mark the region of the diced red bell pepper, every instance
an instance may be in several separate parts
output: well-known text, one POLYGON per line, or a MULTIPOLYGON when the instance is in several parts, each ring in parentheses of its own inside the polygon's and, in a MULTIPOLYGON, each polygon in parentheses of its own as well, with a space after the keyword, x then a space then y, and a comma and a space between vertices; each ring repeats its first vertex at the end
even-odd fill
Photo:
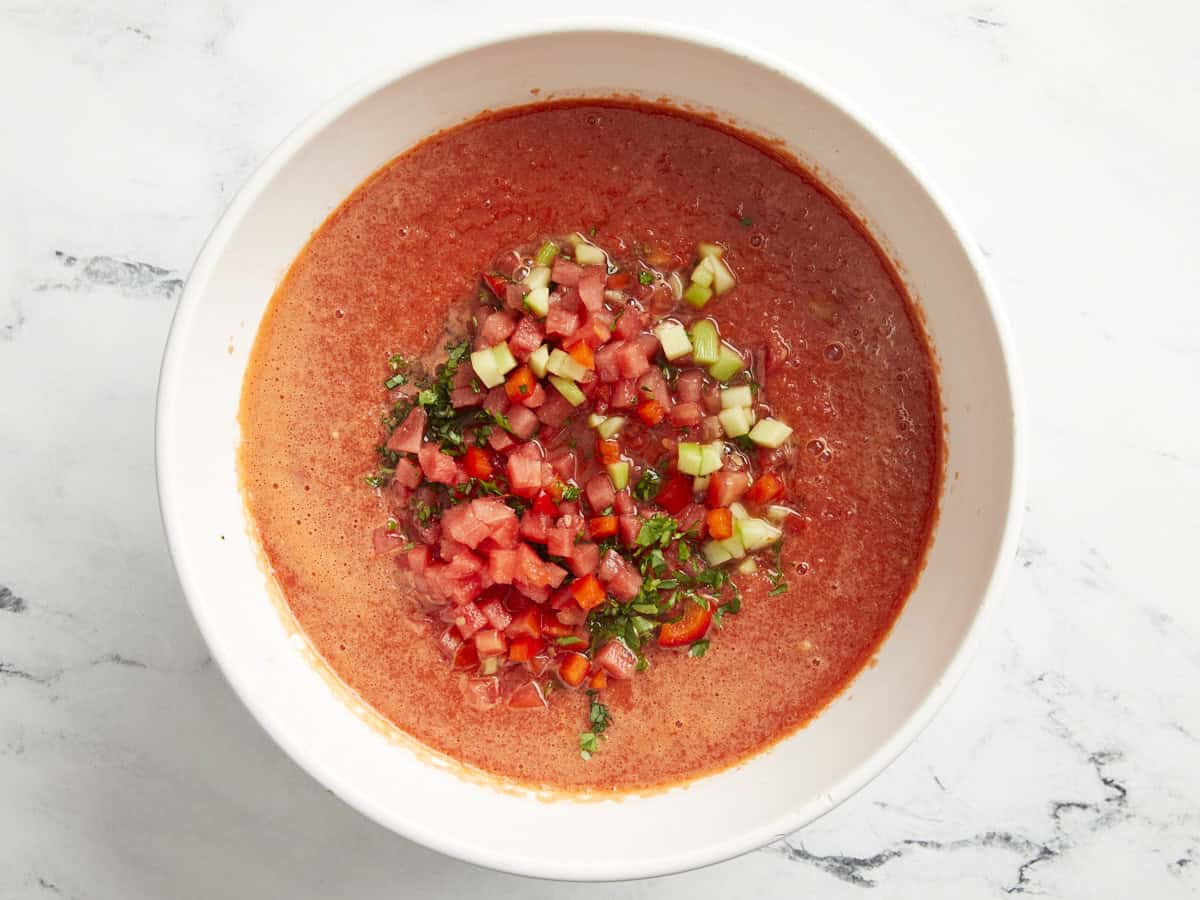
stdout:
POLYGON ((693 487, 693 481, 691 477, 682 474, 676 473, 663 484, 655 498, 655 502, 669 513, 676 514, 692 501, 693 487))
POLYGON ((615 440, 609 439, 597 438, 596 455, 600 462, 606 465, 620 461, 621 451, 619 442, 615 440))
POLYGON ((569 356, 585 368, 589 370, 595 370, 595 361, 593 349, 588 343, 581 342, 574 345, 569 351, 569 356))
POLYGON ((478 446, 470 446, 464 455, 462 464, 464 470, 468 476, 483 480, 490 479, 494 472, 494 467, 488 453, 478 446))
POLYGON ((512 639, 509 645, 508 652, 509 659, 515 662, 526 662, 530 660, 544 649, 546 644, 543 638, 523 635, 512 639))
POLYGON ((575 652, 567 652, 562 658, 559 664, 559 675, 563 682, 572 687, 578 687, 587 676, 590 665, 588 658, 583 654, 575 652))
POLYGON ((506 294, 508 286, 508 281, 501 276, 493 273, 482 273, 482 280, 492 294, 498 299, 502 301, 506 300, 506 294))
POLYGON ((559 511, 558 506, 554 499, 547 492, 541 492, 534 500, 531 508, 534 513, 550 516, 557 516, 559 511))
POLYGON ((781 480, 771 473, 763 473, 754 483, 747 494, 747 498, 754 504, 762 504, 770 502, 783 494, 784 486, 781 480))
POLYGON ((573 634, 575 629, 562 623, 557 617, 552 609, 546 608, 540 610, 541 614, 541 632, 543 636, 554 638, 565 637, 573 634))
POLYGON ((540 609, 531 605, 514 617, 506 629, 506 634, 515 639, 521 637, 528 637, 539 638, 542 634, 540 609))
POLYGON ((651 399, 647 399, 638 404, 637 410, 637 414, 640 420, 648 426, 653 426, 658 424, 664 419, 666 414, 662 406, 657 400, 651 399))
POLYGON ((583 610, 588 611, 603 604, 606 598, 605 589, 594 574, 589 574, 572 582, 569 589, 576 602, 583 610))
POLYGON ((632 275, 628 272, 619 272, 608 276, 606 282, 606 288, 613 290, 622 290, 628 287, 632 284, 632 275))
POLYGON ((524 404, 532 395, 537 382, 535 375, 528 366, 522 365, 513 371, 508 377, 505 384, 505 391, 511 403, 518 404, 524 404))
POLYGON ((618 520, 616 516, 610 515, 591 517, 588 522, 589 535, 594 542, 617 535, 618 525, 618 520))
POLYGON ((608 679, 607 673, 602 670, 594 673, 589 681, 589 689, 596 691, 602 690, 607 687, 608 679))
POLYGON ((715 540, 724 540, 733 536, 733 520, 731 512, 728 508, 718 508, 707 511, 705 519, 708 535, 715 540))
POLYGON ((685 605, 684 612, 681 618, 672 622, 666 622, 660 627, 658 641, 662 647, 674 647, 690 644, 703 637, 708 628, 713 616, 713 609, 711 603, 707 609, 689 599, 685 605))

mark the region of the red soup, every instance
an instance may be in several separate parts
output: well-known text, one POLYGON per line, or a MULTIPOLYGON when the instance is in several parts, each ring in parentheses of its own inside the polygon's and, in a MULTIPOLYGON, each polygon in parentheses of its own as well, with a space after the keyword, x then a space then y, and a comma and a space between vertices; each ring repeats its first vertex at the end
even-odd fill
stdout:
POLYGON ((732 764, 801 727, 842 689, 875 651, 916 582, 936 513, 942 453, 935 370, 918 319, 890 265, 858 223, 798 165, 747 134, 667 108, 591 101, 535 106, 486 115, 426 141, 377 172, 322 225, 283 279, 259 331, 242 398, 242 478, 247 505, 267 560, 295 619, 339 678, 395 726, 453 758, 516 781, 567 789, 623 790, 669 784, 732 764))

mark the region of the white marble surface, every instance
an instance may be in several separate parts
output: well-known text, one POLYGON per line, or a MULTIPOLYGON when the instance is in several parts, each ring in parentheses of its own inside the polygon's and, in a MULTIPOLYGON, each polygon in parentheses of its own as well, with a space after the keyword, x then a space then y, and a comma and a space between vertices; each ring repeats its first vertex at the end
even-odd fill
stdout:
POLYGON ((989 258, 1010 313, 1030 394, 1030 499, 1020 554, 1001 609, 969 673, 940 717, 894 766, 850 802, 784 843, 707 870, 649 882, 573 888, 474 869, 408 843, 368 822, 309 779, 265 737, 216 672, 186 608, 163 546, 153 483, 153 400, 160 353, 181 284, 208 230, 257 161, 316 104, 374 67, 530 17, 531 4, 376 2, 253 4, 235 1, 81 3, 7 2, 0 11, 0 104, 6 119, 0 158, 0 898, 419 897, 994 897, 1012 893, 1083 897, 1183 897, 1200 893, 1200 346, 1200 51, 1200 8, 1193 2, 838 2, 789 4, 787 14, 751 3, 608 4, 624 12, 726 31, 796 60, 844 91, 919 156, 962 211, 989 258))

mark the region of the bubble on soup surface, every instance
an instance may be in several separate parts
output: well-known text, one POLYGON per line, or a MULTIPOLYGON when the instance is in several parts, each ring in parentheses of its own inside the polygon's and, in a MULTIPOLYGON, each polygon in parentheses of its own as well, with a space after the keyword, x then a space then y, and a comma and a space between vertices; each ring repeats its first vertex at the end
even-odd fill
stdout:
POLYGON ((838 362, 843 358, 844 352, 843 346, 838 342, 833 342, 826 346, 824 353, 826 360, 833 362, 838 362))

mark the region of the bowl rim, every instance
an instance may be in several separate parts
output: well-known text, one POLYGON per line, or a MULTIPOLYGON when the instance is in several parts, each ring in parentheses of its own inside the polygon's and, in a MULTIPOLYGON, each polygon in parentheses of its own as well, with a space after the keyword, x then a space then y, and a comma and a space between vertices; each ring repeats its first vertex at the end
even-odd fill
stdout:
POLYGON ((452 857, 489 868, 525 876, 578 881, 608 881, 660 876, 705 867, 762 847, 800 829, 847 800, 886 769, 927 727, 962 677, 997 606, 1016 549, 1024 510, 1026 467, 1024 392, 1010 328, 981 252, 952 205, 921 166, 887 130, 839 92, 800 67, 742 41, 699 29, 624 17, 547 22, 539 25, 497 28, 491 35, 450 42, 434 52, 419 53, 406 64, 380 67, 329 98, 299 124, 259 163, 212 228, 191 270, 172 320, 161 363, 155 413, 155 468, 160 514, 170 556, 194 619, 222 675, 262 729, 303 770, 360 813, 405 838, 452 857), (957 240, 981 288, 1000 351, 1009 392, 1012 445, 1008 509, 983 596, 966 631, 936 683, 888 740, 818 799, 732 837, 682 853, 643 856, 635 860, 597 860, 585 867, 553 861, 513 860, 482 848, 459 845, 451 836, 425 828, 417 819, 377 805, 373 798, 348 786, 328 764, 310 757, 305 748, 273 728, 222 647, 196 585, 179 521, 182 512, 172 496, 165 409, 183 372, 181 358, 212 273, 234 230, 284 164, 349 108, 392 83, 425 68, 489 47, 537 37, 581 33, 663 38, 707 50, 726 53, 785 77, 840 110, 906 169, 941 214, 957 240))

